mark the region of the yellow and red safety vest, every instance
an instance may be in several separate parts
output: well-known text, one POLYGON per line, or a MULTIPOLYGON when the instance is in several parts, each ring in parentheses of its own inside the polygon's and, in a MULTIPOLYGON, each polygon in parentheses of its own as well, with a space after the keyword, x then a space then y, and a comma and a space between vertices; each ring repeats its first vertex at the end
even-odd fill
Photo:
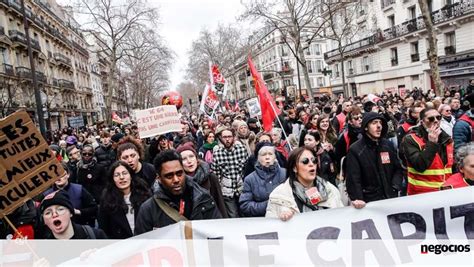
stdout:
MULTIPOLYGON (((445 166, 439 153, 437 152, 430 166, 423 172, 419 172, 414 168, 409 161, 407 166, 408 173, 408 183, 407 194, 412 195, 429 192, 439 191, 440 188, 446 180, 452 174, 453 156, 453 142, 451 142, 446 145, 447 160, 447 164, 445 166)), ((409 134, 418 145, 421 151, 423 150, 426 144, 424 140, 420 137, 413 133, 409 134)))
POLYGON ((442 185, 441 190, 456 188, 460 188, 469 186, 469 185, 462 175, 461 173, 456 173, 447 179, 445 183, 442 185))

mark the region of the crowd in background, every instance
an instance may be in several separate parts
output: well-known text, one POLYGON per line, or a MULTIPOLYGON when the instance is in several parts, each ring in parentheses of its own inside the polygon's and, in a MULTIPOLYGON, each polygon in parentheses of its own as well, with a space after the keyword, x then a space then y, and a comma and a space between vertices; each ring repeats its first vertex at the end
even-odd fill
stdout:
POLYGON ((66 128, 50 132, 46 136, 51 149, 68 173, 56 181, 52 188, 23 205, 9 216, 18 229, 16 233, 3 220, 0 226, 0 238, 17 238, 19 233, 30 238, 73 239, 88 239, 101 238, 124 239, 184 220, 248 217, 273 217, 288 220, 298 213, 348 206, 361 209, 369 202, 472 185, 474 177, 474 131, 474 80, 465 90, 446 90, 443 96, 436 96, 433 90, 426 91, 416 88, 407 91, 403 96, 391 93, 375 94, 345 98, 341 95, 333 98, 324 95, 309 102, 286 102, 271 131, 263 131, 259 119, 250 117, 246 109, 216 112, 215 119, 196 113, 181 114, 182 131, 140 140, 136 124, 110 126, 98 125, 78 129, 66 128))

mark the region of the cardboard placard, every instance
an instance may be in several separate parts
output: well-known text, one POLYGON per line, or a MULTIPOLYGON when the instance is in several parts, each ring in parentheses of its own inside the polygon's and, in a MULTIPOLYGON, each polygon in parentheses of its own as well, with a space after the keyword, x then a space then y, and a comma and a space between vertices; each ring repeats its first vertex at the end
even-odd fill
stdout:
POLYGON ((137 124, 140 138, 145 138, 167 133, 172 132, 180 132, 182 128, 180 116, 175 105, 165 105, 143 110, 136 110, 135 113, 137 120, 137 124))
POLYGON ((26 111, 18 111, 0 121, 0 218, 10 213, 20 206, 27 200, 41 193, 47 189, 60 177, 66 174, 59 162, 50 150, 48 145, 26 111))
POLYGON ((246 103, 249 113, 250 117, 256 117, 261 116, 261 111, 260 104, 258 100, 258 98, 254 97, 256 98, 252 98, 246 101, 246 103))

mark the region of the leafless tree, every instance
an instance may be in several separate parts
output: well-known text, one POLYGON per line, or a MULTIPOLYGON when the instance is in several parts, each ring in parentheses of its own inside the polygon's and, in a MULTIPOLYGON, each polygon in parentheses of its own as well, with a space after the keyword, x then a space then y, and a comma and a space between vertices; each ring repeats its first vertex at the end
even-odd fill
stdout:
POLYGON ((434 31, 433 23, 427 0, 418 0, 418 1, 425 26, 427 31, 428 49, 428 57, 430 68, 430 74, 433 79, 435 87, 435 93, 440 96, 444 93, 442 93, 443 87, 443 83, 440 76, 439 70, 438 59, 437 36, 435 29, 434 31))
MULTIPOLYGON (((238 26, 229 24, 229 25, 218 24, 217 29, 214 31, 204 28, 201 31, 198 38, 192 42, 191 48, 188 53, 189 59, 186 71, 186 78, 194 84, 193 88, 200 90, 205 84, 210 82, 209 69, 209 61, 219 66, 221 72, 224 74, 230 74, 238 58, 248 52, 248 39, 246 36, 238 26)), ((236 77, 228 75, 228 78, 234 79, 236 77)))
POLYGON ((145 0, 129 0, 125 1, 101 0, 77 0, 76 6, 76 11, 87 18, 87 23, 82 25, 85 31, 94 36, 102 50, 109 56, 110 65, 107 79, 110 87, 105 94, 105 106, 107 122, 111 124, 112 100, 113 95, 117 92, 119 79, 118 74, 119 62, 127 53, 130 48, 127 44, 127 37, 129 37, 131 32, 157 25, 158 13, 156 9, 149 6, 145 0))
POLYGON ((361 31, 361 24, 357 23, 357 20, 368 16, 368 12, 359 12, 365 8, 367 3, 363 1, 321 1, 322 14, 326 19, 325 29, 321 37, 326 38, 334 42, 339 53, 340 60, 343 91, 346 96, 348 93, 346 83, 346 78, 344 65, 345 61, 345 57, 346 50, 351 43, 355 41, 359 36, 361 31))
POLYGON ((241 19, 250 19, 263 21, 265 25, 280 32, 282 36, 282 40, 288 47, 300 66, 301 65, 305 83, 309 93, 310 91, 310 82, 309 73, 304 51, 314 39, 319 38, 325 24, 325 20, 320 15, 320 0, 280 0, 274 1, 256 0, 254 1, 251 0, 243 2, 246 9, 241 19))
MULTIPOLYGON (((189 100, 191 100, 193 104, 192 107, 197 107, 201 104, 199 103, 198 102, 198 91, 203 89, 198 87, 193 83, 188 81, 189 82, 183 82, 178 85, 176 89, 181 95, 183 97, 184 105, 188 105, 189 104, 189 100)), ((190 107, 190 111, 194 108, 190 107)))

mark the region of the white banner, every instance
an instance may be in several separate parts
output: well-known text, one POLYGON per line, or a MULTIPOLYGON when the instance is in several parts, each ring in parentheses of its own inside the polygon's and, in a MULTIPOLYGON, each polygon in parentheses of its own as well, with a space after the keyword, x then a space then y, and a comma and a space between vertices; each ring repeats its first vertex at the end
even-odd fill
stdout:
POLYGON ((179 266, 187 265, 206 266, 248 266, 267 265, 271 266, 356 265, 393 265, 410 264, 420 265, 473 266, 474 214, 474 187, 463 188, 369 203, 362 209, 348 207, 304 213, 296 216, 287 222, 283 222, 278 219, 256 218, 229 219, 182 222, 160 229, 102 248, 82 261, 75 259, 64 265, 89 265, 116 266, 168 264, 179 266))
POLYGON ((137 122, 140 138, 145 138, 167 133, 172 132, 178 132, 182 130, 182 126, 180 120, 180 116, 175 105, 164 105, 144 110, 135 110, 135 114, 137 122))

